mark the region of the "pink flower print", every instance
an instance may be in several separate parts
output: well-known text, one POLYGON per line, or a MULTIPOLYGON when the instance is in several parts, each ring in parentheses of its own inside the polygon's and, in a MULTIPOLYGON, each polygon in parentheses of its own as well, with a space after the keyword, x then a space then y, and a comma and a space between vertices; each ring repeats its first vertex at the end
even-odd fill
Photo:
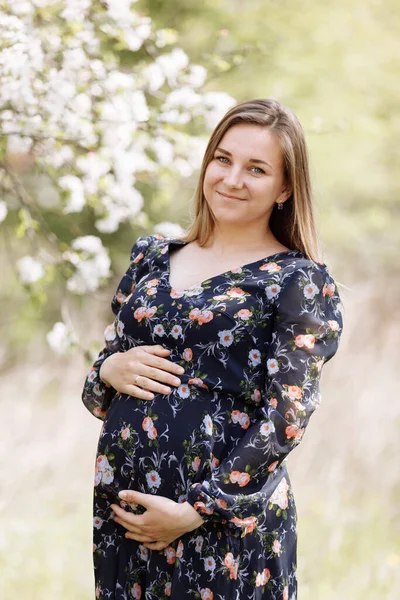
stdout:
POLYGON ((277 265, 277 263, 273 262, 269 262, 265 263, 259 267, 259 270, 264 271, 266 271, 270 273, 279 272, 277 271, 281 270, 281 266, 277 265))
POLYGON ((192 467, 193 471, 197 472, 200 466, 201 462, 201 461, 200 457, 197 456, 192 462, 192 467))
POLYGON ((240 412, 239 422, 242 428, 246 430, 249 426, 250 425, 250 421, 249 417, 246 413, 242 412, 241 414, 240 412))
POLYGON ((270 504, 275 504, 284 511, 288 506, 288 494, 289 486, 285 477, 283 477, 271 496, 269 500, 270 504))
POLYGON ((294 424, 293 424, 286 427, 285 432, 287 438, 290 439, 294 438, 297 441, 301 440, 303 436, 304 432, 304 428, 300 429, 298 425, 294 424))
POLYGON ((164 556, 166 557, 168 564, 174 564, 176 559, 176 553, 173 547, 171 546, 169 546, 164 549, 164 556))
POLYGON ((135 258, 132 262, 132 264, 136 264, 141 261, 144 257, 144 255, 141 251, 135 258))
POLYGON ((226 294, 233 298, 241 298, 247 294, 239 287, 235 287, 228 290, 227 290, 226 294))
POLYGON ((238 423, 240 418, 241 412, 238 410, 233 410, 231 414, 232 422, 234 423, 238 423))
POLYGON ((139 547, 139 553, 140 559, 146 562, 147 562, 148 558, 148 549, 142 544, 140 544, 139 547))
POLYGON ((275 409, 277 408, 278 402, 276 398, 271 398, 269 401, 270 406, 275 409))
POLYGON ((157 292, 157 288, 153 287, 154 288, 150 288, 147 290, 147 294, 148 296, 155 295, 157 292))
POLYGON ((145 431, 149 431, 153 426, 153 420, 151 419, 152 418, 148 416, 146 417, 145 417, 142 423, 142 429, 145 431))
POLYGON ((201 600, 213 600, 214 596, 213 592, 208 588, 204 588, 200 590, 200 592, 201 600))
POLYGON ((215 502, 219 508, 226 509, 228 508, 228 504, 227 503, 224 499, 218 498, 216 498, 215 502))
POLYGON ((164 592, 167 597, 171 596, 172 587, 172 583, 171 582, 167 582, 169 583, 166 583, 164 592))
POLYGON ((243 487, 249 483, 250 479, 251 479, 249 474, 245 472, 233 471, 230 475, 230 481, 233 483, 238 483, 239 487, 243 487))
POLYGON ((305 334, 307 335, 300 335, 296 336, 295 341, 295 345, 298 347, 305 347, 309 349, 313 349, 315 342, 315 338, 314 336, 310 334, 305 334))
POLYGON ((235 561, 234 560, 233 554, 230 552, 228 552, 225 556, 224 563, 227 568, 230 569, 233 567, 235 561))
POLYGON ((240 309, 236 314, 239 318, 245 321, 249 320, 252 316, 252 312, 250 310, 246 309, 240 309))
POLYGON ((326 295, 330 296, 330 297, 334 295, 335 291, 335 284, 331 283, 327 284, 324 284, 322 291, 323 296, 325 297, 326 295))
POLYGON ((152 440, 156 438, 158 434, 157 431, 157 430, 154 426, 152 427, 151 427, 147 433, 149 439, 152 440))
POLYGON ((213 318, 213 314, 211 310, 203 310, 197 319, 199 324, 202 324, 210 322, 213 318))
POLYGON ((223 301, 227 299, 229 297, 225 294, 221 295, 218 295, 213 297, 214 300, 219 301, 223 301))
POLYGON ((159 279, 155 278, 146 282, 146 286, 149 288, 151 288, 155 286, 159 283, 159 279))
POLYGON ((245 472, 241 472, 238 478, 237 484, 238 482, 239 487, 243 487, 247 485, 249 482, 251 478, 249 474, 245 472))
POLYGON ((142 306, 143 307, 138 307, 134 312, 134 318, 139 322, 141 322, 142 319, 145 318, 146 314, 146 308, 142 306))
POLYGON ((124 440, 128 439, 130 436, 130 431, 128 427, 126 427, 121 430, 121 438, 124 440))
POLYGON ((252 394, 251 396, 251 400, 256 403, 260 403, 261 399, 261 394, 259 390, 257 389, 255 389, 252 394))
POLYGON ((211 469, 215 469, 219 466, 220 462, 218 458, 217 459, 214 455, 210 455, 212 456, 211 463, 211 469))
POLYGON ((285 586, 283 590, 282 600, 288 600, 289 596, 288 591, 288 586, 285 586))
POLYGON ((270 464, 268 468, 268 472, 273 472, 276 468, 279 462, 280 461, 274 461, 274 462, 270 464))
POLYGON ((339 329, 339 325, 337 321, 335 320, 328 320, 328 323, 332 331, 338 331, 339 329))
POLYGON ((154 306, 146 309, 145 313, 145 317, 147 318, 151 318, 157 312, 157 308, 158 307, 154 306))
POLYGON ((200 309, 196 308, 195 308, 191 310, 189 314, 189 319, 192 320, 197 320, 201 313, 200 309))
POLYGON ((137 583, 135 583, 132 588, 132 598, 136 600, 140 600, 142 593, 141 586, 137 583))
POLYGON ((199 510, 201 512, 205 514, 211 514, 214 512, 213 508, 206 507, 206 506, 204 503, 204 502, 199 501, 194 504, 194 506, 195 510, 199 510))
POLYGON ((303 393, 300 387, 298 386, 293 385, 291 386, 286 386, 287 388, 287 392, 289 396, 292 400, 297 400, 301 398, 303 393))
POLYGON ((183 352, 182 356, 185 361, 191 361, 193 356, 193 353, 191 348, 185 348, 184 352, 183 352))
POLYGON ((208 386, 199 378, 192 378, 188 380, 188 384, 190 385, 194 385, 200 387, 204 389, 208 389, 208 386))
POLYGON ((176 551, 176 557, 178 558, 182 558, 183 554, 184 547, 182 542, 183 541, 179 540, 178 545, 176 551))
POLYGON ((268 568, 265 568, 262 573, 258 573, 256 577, 256 587, 261 587, 267 584, 270 578, 270 572, 268 568))
POLYGON ((275 539, 272 545, 272 550, 274 553, 279 555, 281 548, 281 543, 278 541, 280 540, 275 539))
POLYGON ((170 294, 171 297, 175 299, 182 298, 180 297, 184 296, 184 292, 180 292, 174 289, 171 289, 170 294))

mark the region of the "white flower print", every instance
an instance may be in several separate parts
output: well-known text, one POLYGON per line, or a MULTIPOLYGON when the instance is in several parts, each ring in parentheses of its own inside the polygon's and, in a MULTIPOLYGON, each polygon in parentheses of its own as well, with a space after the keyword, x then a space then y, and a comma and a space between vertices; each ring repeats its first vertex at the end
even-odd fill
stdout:
POLYGON ((165 331, 163 325, 159 324, 157 324, 154 328, 154 333, 159 336, 163 336, 165 335, 165 331))
POLYGON ((198 536, 194 539, 195 545, 195 550, 197 553, 201 553, 202 548, 204 540, 203 536, 198 536))
POLYGON ((212 556, 207 556, 209 557, 204 558, 204 567, 205 571, 209 571, 213 572, 215 568, 216 565, 215 560, 212 556))
POLYGON ((148 556, 149 556, 149 552, 147 548, 142 544, 140 544, 139 547, 139 553, 140 559, 146 562, 147 562, 148 556))
POLYGON ((275 427, 273 423, 270 421, 267 422, 262 424, 260 428, 260 433, 263 437, 268 438, 272 432, 273 433, 275 431, 275 427))
POLYGON ((303 292, 305 297, 308 299, 312 300, 319 291, 318 287, 312 282, 311 281, 305 285, 303 292))
POLYGON ((149 488, 153 489, 157 489, 160 485, 161 481, 161 479, 157 471, 153 470, 146 474, 146 480, 149 487, 149 488))
POLYGON ((279 294, 281 289, 281 286, 278 284, 272 284, 271 286, 267 286, 266 289, 267 298, 270 299, 276 298, 279 294))
POLYGON ((96 529, 100 529, 104 521, 100 517, 96 516, 95 516, 93 520, 93 524, 96 529))
POLYGON ((207 435, 212 435, 213 429, 213 425, 211 417, 208 414, 204 416, 203 423, 204 427, 207 435))
POLYGON ((273 374, 278 372, 279 370, 279 366, 277 360, 274 358, 267 360, 267 369, 269 374, 273 374))
POLYGON ((225 330, 218 332, 218 334, 219 340, 221 345, 225 347, 229 347, 232 343, 234 339, 234 337, 231 331, 229 330, 225 330))
POLYGON ((285 477, 284 476, 269 499, 269 503, 278 505, 278 507, 284 510, 288 507, 288 494, 289 486, 285 477))
POLYGON ((119 336, 122 336, 123 334, 125 325, 119 319, 116 328, 116 330, 119 336))
POLYGON ((114 473, 112 469, 111 468, 103 470, 102 479, 103 483, 107 484, 108 485, 112 483, 114 479, 114 473))
POLYGON ((173 338, 178 339, 178 337, 182 336, 182 327, 179 325, 174 325, 170 333, 173 338))
POLYGON ((201 286, 194 286, 185 291, 186 296, 192 297, 193 296, 200 295, 203 291, 203 287, 201 286))
POLYGON ((261 352, 257 349, 251 349, 249 353, 249 364, 254 367, 261 363, 261 352))
POLYGON ((189 397, 190 393, 190 392, 189 388, 187 384, 182 384, 177 388, 177 392, 180 397, 185 399, 185 398, 189 397))

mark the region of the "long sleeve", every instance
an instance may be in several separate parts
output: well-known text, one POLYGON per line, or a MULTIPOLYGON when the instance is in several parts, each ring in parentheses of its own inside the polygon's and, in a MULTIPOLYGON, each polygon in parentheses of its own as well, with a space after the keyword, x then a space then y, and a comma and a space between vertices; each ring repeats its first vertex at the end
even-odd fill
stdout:
POLYGON ((105 345, 92 365, 84 383, 82 394, 82 400, 87 409, 95 416, 103 421, 107 410, 110 405, 113 398, 117 392, 114 388, 105 384, 100 378, 99 374, 101 366, 106 359, 113 353, 121 351, 117 328, 118 320, 117 316, 120 309, 130 294, 134 291, 136 283, 143 273, 143 266, 145 262, 145 256, 154 237, 150 235, 139 237, 131 249, 129 266, 122 278, 111 301, 111 307, 113 312, 116 317, 113 323, 107 326, 104 333, 105 341, 105 345))
POLYGON ((275 299, 272 333, 267 344, 261 350, 265 360, 265 387, 260 407, 256 409, 250 426, 234 449, 204 481, 191 486, 187 499, 206 520, 225 519, 234 527, 249 528, 260 519, 282 476, 281 464, 289 453, 301 440, 311 415, 321 402, 319 387, 322 367, 336 353, 342 329, 342 320, 339 295, 334 281, 325 266, 309 261, 282 279, 279 293, 275 299))

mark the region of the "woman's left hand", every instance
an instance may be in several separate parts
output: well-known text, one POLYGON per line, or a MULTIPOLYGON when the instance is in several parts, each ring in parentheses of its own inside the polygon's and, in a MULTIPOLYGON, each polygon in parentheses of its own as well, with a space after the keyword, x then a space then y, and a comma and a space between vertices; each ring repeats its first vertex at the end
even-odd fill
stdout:
POLYGON ((179 503, 165 497, 128 490, 125 490, 119 493, 120 498, 128 504, 134 507, 138 504, 146 508, 146 512, 137 516, 115 504, 110 505, 115 515, 113 519, 127 530, 125 537, 139 542, 151 550, 161 550, 167 547, 170 543, 184 534, 201 526, 205 522, 197 511, 187 502, 179 503))

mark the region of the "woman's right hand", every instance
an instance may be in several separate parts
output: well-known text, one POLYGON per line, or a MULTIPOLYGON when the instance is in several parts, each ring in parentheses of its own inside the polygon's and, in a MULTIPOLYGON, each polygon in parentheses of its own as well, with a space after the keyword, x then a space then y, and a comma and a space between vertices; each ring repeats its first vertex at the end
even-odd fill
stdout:
POLYGON ((181 380, 175 375, 182 375, 184 371, 183 367, 172 362, 166 358, 170 354, 170 350, 160 345, 143 345, 131 349, 125 352, 118 352, 111 355, 102 363, 99 374, 102 381, 108 385, 112 386, 117 392, 130 395, 140 399, 151 400, 155 397, 152 392, 168 395, 172 390, 169 386, 181 386, 181 380))

